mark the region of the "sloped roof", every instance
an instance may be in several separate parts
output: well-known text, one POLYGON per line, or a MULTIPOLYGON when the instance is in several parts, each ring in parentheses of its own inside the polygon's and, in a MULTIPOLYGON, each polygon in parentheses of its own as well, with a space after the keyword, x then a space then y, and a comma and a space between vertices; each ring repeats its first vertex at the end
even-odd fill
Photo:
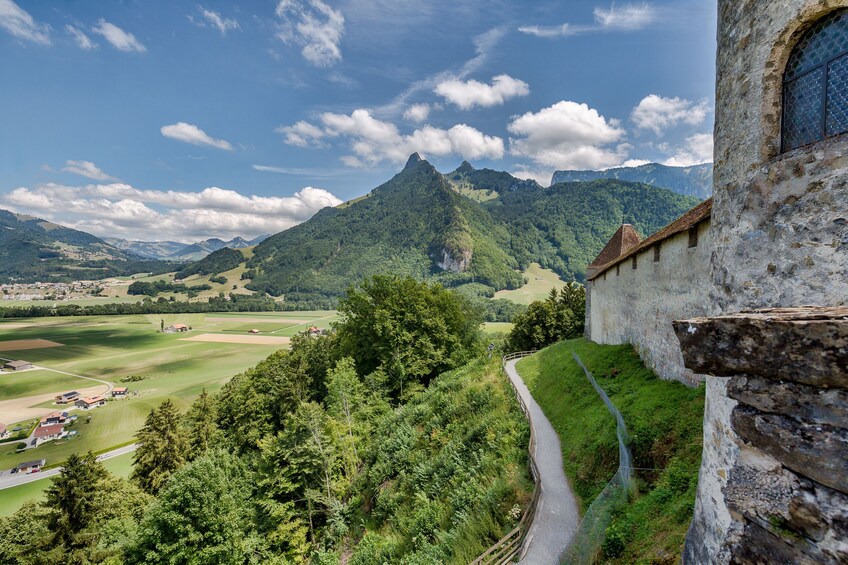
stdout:
POLYGON ((36 428, 34 435, 37 438, 44 437, 52 435, 56 435, 60 433, 64 430, 64 424, 53 424, 55 425, 44 426, 36 428))
POLYGON ((615 233, 596 258, 588 265, 587 270, 589 270, 601 267, 613 261, 630 250, 640 244, 641 238, 631 224, 623 224, 615 233))
POLYGON ((655 244, 687 230, 697 225, 702 221, 711 217, 712 199, 711 197, 693 208, 671 223, 653 234, 635 246, 604 264, 597 265, 595 264, 601 256, 588 267, 596 269, 586 277, 591 280, 596 278, 612 267, 655 244))

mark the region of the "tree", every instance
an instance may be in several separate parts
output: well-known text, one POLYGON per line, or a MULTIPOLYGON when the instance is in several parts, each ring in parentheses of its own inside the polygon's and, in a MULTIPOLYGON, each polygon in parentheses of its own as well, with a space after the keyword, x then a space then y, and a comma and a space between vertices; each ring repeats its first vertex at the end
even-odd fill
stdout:
POLYGON ((537 349, 567 339, 579 337, 583 334, 585 319, 585 288, 577 282, 565 285, 560 291, 552 289, 547 300, 532 302, 525 313, 516 315, 513 321, 513 328, 508 337, 509 348, 515 351, 537 349))
POLYGON ((350 288, 340 303, 339 310, 343 320, 336 327, 342 354, 354 358, 360 374, 368 374, 380 368, 387 372, 391 378, 392 393, 399 397, 403 396, 404 384, 408 382, 426 383, 437 374, 460 366, 470 358, 479 338, 479 327, 483 318, 481 312, 472 306, 467 298, 447 290, 438 284, 432 285, 409 277, 403 278, 381 275, 365 280, 359 289, 350 288))
POLYGON ((328 393, 326 402, 328 414, 338 420, 341 424, 343 429, 342 450, 344 455, 346 471, 349 477, 355 475, 359 462, 358 444, 360 437, 359 411, 366 402, 365 387, 357 375, 353 359, 345 358, 340 361, 333 370, 328 373, 327 382, 328 393))
POLYGON ((80 539, 80 534, 93 522, 99 510, 98 504, 99 488, 108 474, 106 470, 90 451, 84 457, 74 453, 69 457, 60 473, 52 482, 46 493, 46 507, 50 510, 48 525, 56 537, 57 543, 72 548, 88 545, 88 540, 80 539))
POLYGON ((242 564, 279 563, 270 553, 265 542, 257 532, 255 507, 251 501, 254 479, 245 462, 234 455, 222 450, 212 450, 175 472, 141 523, 136 539, 127 552, 127 562, 132 563, 242 564))
POLYGON ((148 416, 143 427, 136 435, 139 445, 135 452, 134 467, 131 477, 144 491, 155 495, 163 487, 170 476, 184 463, 187 444, 181 427, 179 413, 169 398, 157 408, 152 410, 148 416))
POLYGON ((217 424, 217 404, 214 398, 210 396, 204 388, 199 397, 194 401, 183 419, 187 434, 188 448, 188 459, 193 460, 220 443, 223 439, 223 434, 217 424))

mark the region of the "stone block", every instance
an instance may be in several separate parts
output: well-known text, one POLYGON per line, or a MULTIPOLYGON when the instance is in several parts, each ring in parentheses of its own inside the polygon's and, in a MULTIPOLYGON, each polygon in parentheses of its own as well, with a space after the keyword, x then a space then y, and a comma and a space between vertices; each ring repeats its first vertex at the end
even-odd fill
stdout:
POLYGON ((826 424, 837 427, 848 427, 848 389, 824 389, 788 382, 778 382, 760 377, 746 376, 738 376, 730 379, 727 390, 727 395, 741 403, 754 407, 763 412, 777 413, 802 419, 810 422, 826 424))

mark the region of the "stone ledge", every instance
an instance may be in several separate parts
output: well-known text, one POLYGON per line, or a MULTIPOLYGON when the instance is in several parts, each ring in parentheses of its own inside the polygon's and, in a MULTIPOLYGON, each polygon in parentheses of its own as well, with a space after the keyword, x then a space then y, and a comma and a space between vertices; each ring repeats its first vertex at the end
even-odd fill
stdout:
POLYGON ((776 413, 816 423, 826 424, 837 427, 848 427, 848 390, 839 388, 825 389, 788 382, 775 382, 761 377, 747 376, 738 376, 730 379, 726 390, 729 397, 763 412, 776 413))
POLYGON ((816 386, 848 388, 848 307, 802 307, 745 311, 735 314, 705 318, 698 318, 672 322, 680 343, 686 367, 697 373, 719 376, 754 375, 776 381, 789 381, 816 386))

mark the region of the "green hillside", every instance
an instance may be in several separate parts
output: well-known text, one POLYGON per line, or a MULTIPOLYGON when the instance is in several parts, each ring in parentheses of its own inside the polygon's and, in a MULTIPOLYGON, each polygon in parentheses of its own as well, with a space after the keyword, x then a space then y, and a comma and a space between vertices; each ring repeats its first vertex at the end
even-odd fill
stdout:
POLYGON ((111 245, 93 235, 29 216, 22 215, 0 209, 0 282, 66 281, 84 279, 95 279, 138 272, 163 270, 168 264, 160 261, 146 260, 111 245))
POLYGON ((471 284, 475 294, 490 296, 496 291, 519 288, 525 283, 523 272, 534 262, 568 280, 583 280, 585 268, 622 223, 632 223, 644 234, 653 233, 699 202, 695 199, 643 184, 611 180, 562 184, 546 189, 531 181, 524 181, 502 172, 474 169, 466 163, 449 175, 442 175, 427 162, 413 154, 403 171, 362 198, 336 208, 325 208, 308 221, 271 237, 256 246, 254 255, 247 263, 248 289, 284 297, 287 303, 303 307, 331 307, 348 286, 374 274, 389 273, 436 281, 453 288, 471 284))

